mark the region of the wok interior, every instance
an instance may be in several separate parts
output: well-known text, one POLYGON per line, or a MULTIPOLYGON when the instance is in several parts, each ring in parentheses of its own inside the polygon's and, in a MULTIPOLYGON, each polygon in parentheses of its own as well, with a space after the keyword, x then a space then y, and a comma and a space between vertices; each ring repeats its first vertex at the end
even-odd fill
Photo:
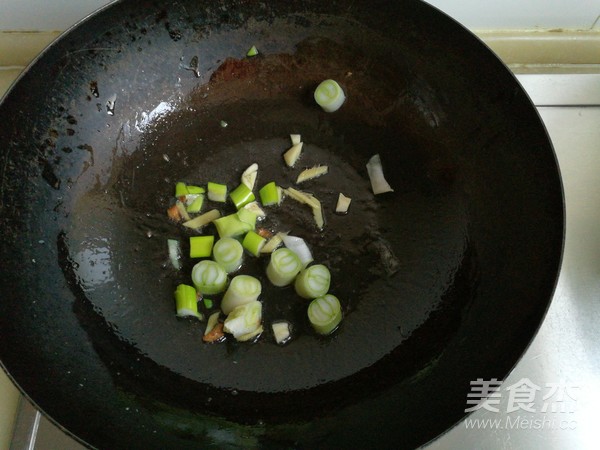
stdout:
MULTIPOLYGON (((260 426, 243 432, 278 442, 309 442, 334 436, 349 423, 363 423, 365 405, 372 405, 383 420, 413 429, 408 446, 428 440, 461 416, 469 380, 488 375, 502 377, 518 357, 544 312, 556 272, 556 247, 546 245, 561 240, 561 200, 554 159, 543 130, 522 91, 498 63, 468 38, 457 37, 458 50, 442 45, 441 36, 455 25, 444 22, 428 35, 419 27, 418 3, 390 23, 381 12, 362 19, 360 7, 337 18, 328 11, 300 15, 289 5, 269 6, 266 16, 243 17, 247 5, 231 5, 226 19, 190 4, 185 10, 140 16, 123 3, 125 23, 86 43, 90 49, 59 60, 60 69, 51 100, 46 101, 43 117, 31 119, 31 128, 49 129, 40 141, 53 143, 41 151, 54 153, 33 181, 48 207, 33 211, 26 238, 33 243, 42 234, 57 247, 18 247, 20 260, 60 265, 38 279, 23 274, 9 283, 43 287, 49 295, 38 300, 48 311, 43 325, 20 315, 21 327, 34 338, 62 323, 48 345, 58 362, 43 347, 29 349, 39 357, 40 370, 86 374, 120 403, 138 407, 138 416, 161 431, 143 442, 220 443, 209 431, 223 416, 240 446, 236 422, 260 426), (237 183, 242 170, 254 161, 260 163, 259 185, 272 180, 290 186, 294 173, 284 169, 280 154, 289 146, 287 135, 298 132, 306 142, 302 165, 329 164, 330 174, 306 186, 326 204, 327 224, 322 234, 315 230, 309 212, 297 205, 284 205, 267 218, 273 227, 284 227, 307 239, 316 259, 332 268, 332 291, 342 299, 345 317, 342 327, 332 338, 316 339, 305 322, 305 305, 289 292, 264 283, 265 322, 284 317, 295 324, 295 338, 286 348, 274 345, 268 330, 257 344, 201 346, 202 324, 174 318, 172 292, 177 282, 187 281, 191 260, 179 275, 165 267, 166 237, 186 238, 188 234, 167 223, 165 212, 175 181, 237 183), (348 94, 346 105, 334 115, 321 112, 311 100, 312 89, 325 77, 339 80, 348 94), (381 153, 385 174, 395 191, 375 199, 370 192, 364 163, 372 154, 381 153), (520 320, 495 343, 485 339, 488 328, 517 313, 520 320), (340 190, 354 198, 350 215, 340 217, 330 213, 340 190), (80 358, 91 367, 72 367, 64 337, 81 339, 80 358), (386 276, 380 248, 389 248, 400 262, 400 271, 386 276), (422 403, 428 392, 443 386, 447 394, 434 405, 422 403), (245 50, 255 43, 262 50, 259 58, 244 58, 245 50), (108 115, 104 103, 118 92, 113 115, 108 115), (164 67, 165 55, 181 55, 172 67, 164 67), (476 62, 483 60, 491 67, 480 78, 476 62), (188 65, 198 55, 198 75, 188 65), (119 53, 95 50, 118 45, 119 53), (553 189, 539 189, 545 180, 553 189), (135 44, 123 46, 125 36, 135 44)), ((3 349, 2 357, 14 376, 50 414, 90 441, 111 438, 60 409, 61 399, 43 389, 14 352, 3 349)), ((94 396, 84 391, 71 393, 85 405, 94 405, 94 396)), ((264 260, 244 269, 263 278, 264 260)), ((20 235, 21 219, 7 222, 16 239, 20 235)), ((89 40, 101 23, 102 16, 83 33, 89 40)), ((21 83, 35 85, 35 66, 21 83)), ((74 380, 62 379, 55 392, 68 388, 74 380)), ((63 45, 75 46, 75 36, 63 45)))

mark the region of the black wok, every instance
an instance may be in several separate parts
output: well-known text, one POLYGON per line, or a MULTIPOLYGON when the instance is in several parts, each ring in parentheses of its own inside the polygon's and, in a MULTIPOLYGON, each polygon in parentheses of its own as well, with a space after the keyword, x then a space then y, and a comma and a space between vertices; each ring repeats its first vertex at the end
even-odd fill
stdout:
MULTIPOLYGON (((119 2, 93 15, 53 44, 21 77, 0 105, 0 215, 1 219, 0 360, 12 379, 43 412, 90 446, 105 448, 412 448, 433 439, 463 417, 470 380, 505 377, 533 337, 547 309, 559 271, 564 225, 562 191, 555 155, 537 113, 515 78, 483 44, 450 18, 420 1, 273 1, 185 1, 119 2), (306 146, 302 165, 329 164, 331 173, 306 185, 325 204, 326 228, 318 233, 308 210, 288 200, 270 215, 270 226, 305 236, 317 259, 333 269, 332 291, 342 300, 345 319, 333 337, 316 338, 305 321, 305 306, 288 291, 264 285, 265 332, 255 344, 202 345, 203 323, 175 318, 172 294, 175 284, 188 280, 190 260, 180 273, 168 268, 165 239, 190 235, 165 219, 175 181, 236 183, 242 170, 254 161, 260 164, 259 184, 273 180, 287 186, 295 172, 284 170, 280 155, 289 145, 289 133, 301 133, 306 146), (323 113, 311 99, 313 88, 325 78, 336 78, 347 92, 347 102, 336 114, 323 113), (370 192, 365 162, 378 152, 394 192, 375 197, 370 192), (285 347, 274 345, 268 324, 279 317, 295 323, 294 339, 285 347), (353 197, 350 214, 338 217, 331 212, 339 191, 353 197), (260 50, 254 58, 244 56, 253 44, 260 50)), ((259 275, 265 258, 245 270, 259 275)))

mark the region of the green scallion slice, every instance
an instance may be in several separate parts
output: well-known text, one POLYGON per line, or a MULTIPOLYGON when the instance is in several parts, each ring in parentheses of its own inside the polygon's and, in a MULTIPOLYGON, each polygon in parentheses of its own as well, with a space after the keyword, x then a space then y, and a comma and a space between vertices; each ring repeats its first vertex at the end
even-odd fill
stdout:
POLYGON ((257 300, 262 290, 261 283, 257 278, 247 275, 238 275, 232 279, 221 303, 221 308, 224 314, 228 315, 237 307, 257 300))
POLYGON ((263 206, 280 205, 282 196, 281 193, 281 188, 277 186, 275 182, 269 182, 259 190, 259 195, 263 206))
POLYGON ((339 84, 335 80, 329 79, 319 84, 314 93, 314 98, 317 104, 326 112, 334 112, 340 108, 346 99, 344 92, 339 84))
POLYGON ((237 307, 229 314, 224 323, 224 331, 233 335, 236 339, 241 340, 250 336, 255 336, 257 331, 261 331, 262 311, 262 304, 258 301, 253 301, 237 307))
POLYGON ((241 243, 236 239, 229 237, 218 239, 213 248, 213 257, 216 262, 223 267, 224 270, 228 273, 234 272, 241 267, 243 258, 243 248, 241 243))
POLYGON ((342 314, 340 302, 336 296, 330 294, 326 294, 313 300, 310 304, 307 312, 309 320, 314 330, 318 333, 323 335, 327 335, 333 332, 338 326, 342 319, 342 314))
POLYGON ((182 182, 177 182, 175 188, 175 197, 179 198, 187 196, 189 193, 186 183, 182 182))
POLYGON ((250 57, 252 57, 258 55, 258 50, 254 44, 247 52, 247 56, 250 57))
POLYGON ((209 200, 217 202, 225 202, 227 197, 227 186, 223 184, 220 184, 212 182, 208 182, 207 186, 208 192, 208 196, 209 200))
POLYGON ((198 312, 197 299, 197 293, 194 287, 184 284, 179 284, 174 293, 176 305, 177 316, 182 317, 195 317, 199 319, 203 319, 202 314, 198 312))
POLYGON ((241 183, 235 190, 231 191, 229 195, 236 208, 239 209, 243 207, 249 203, 255 200, 254 194, 250 188, 245 184, 241 183))
POLYGON ((238 212, 220 218, 214 221, 218 233, 220 238, 240 236, 255 228, 256 222, 256 216, 252 211, 242 208, 238 212))
POLYGON ((267 277, 273 285, 281 287, 291 284, 302 268, 302 263, 296 254, 288 248, 280 248, 271 253, 271 258, 266 270, 267 277))
POLYGON ((210 257, 213 248, 214 240, 214 236, 210 235, 205 236, 196 236, 190 237, 190 258, 197 258, 210 257))
POLYGON ((328 292, 330 286, 331 276, 329 269, 325 266, 321 264, 317 264, 308 267, 299 273, 295 280, 294 286, 297 294, 306 299, 312 299, 323 296, 328 292))
POLYGON ((193 267, 191 276, 194 285, 198 291, 204 295, 212 295, 224 291, 227 283, 227 274, 223 268, 216 262, 209 260, 203 260, 193 267))
POLYGON ((254 256, 257 257, 260 255, 262 249, 266 243, 266 239, 255 232, 256 231, 250 230, 245 236, 243 240, 242 245, 246 250, 254 256))
POLYGON ((191 194, 187 196, 190 197, 194 197, 190 204, 188 205, 187 205, 186 209, 188 213, 193 213, 195 214, 200 212, 202 208, 204 200, 204 195, 202 194, 191 194))

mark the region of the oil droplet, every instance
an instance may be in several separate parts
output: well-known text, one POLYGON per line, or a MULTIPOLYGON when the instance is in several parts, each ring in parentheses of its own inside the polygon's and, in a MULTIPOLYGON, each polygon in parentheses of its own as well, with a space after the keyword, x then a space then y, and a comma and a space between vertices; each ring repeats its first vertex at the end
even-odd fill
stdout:
POLYGON ((97 98, 99 97, 99 93, 97 81, 91 81, 89 85, 89 88, 92 95, 97 98))
POLYGON ((114 115, 114 112, 117 95, 115 94, 114 94, 110 96, 106 103, 106 106, 107 114, 112 115, 114 115))
POLYGON ((198 56, 193 56, 191 60, 190 59, 189 67, 186 68, 186 70, 190 70, 194 72, 195 76, 198 78, 200 77, 199 64, 199 60, 198 56))

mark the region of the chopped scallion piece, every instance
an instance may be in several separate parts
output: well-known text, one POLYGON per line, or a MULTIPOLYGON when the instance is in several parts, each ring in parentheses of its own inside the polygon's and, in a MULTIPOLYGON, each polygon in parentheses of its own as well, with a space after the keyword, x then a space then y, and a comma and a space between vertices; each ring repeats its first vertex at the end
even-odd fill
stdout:
POLYGON ((252 211, 248 209, 242 208, 236 214, 241 222, 242 222, 248 225, 251 229, 255 229, 257 219, 257 215, 252 211))
POLYGON ((281 188, 277 186, 275 182, 269 182, 259 190, 259 195, 263 206, 279 205, 282 197, 281 192, 281 188))
POLYGON ((186 183, 182 182, 177 182, 175 188, 175 197, 178 198, 187 196, 189 193, 186 183))
POLYGON ((388 192, 393 192, 393 190, 384 177, 380 154, 376 154, 371 157, 366 166, 368 174, 371 184, 372 190, 375 195, 388 192))
POLYGON ((243 173, 241 179, 241 183, 247 186, 251 192, 254 189, 258 173, 258 164, 254 163, 248 167, 243 173))
POLYGON ((262 304, 258 301, 254 301, 237 307, 229 314, 224 323, 224 330, 233 335, 236 339, 245 337, 260 330, 262 317, 262 304))
POLYGON ((193 199, 186 209, 188 213, 198 213, 200 212, 203 205, 204 199, 204 195, 202 194, 191 194, 187 196, 189 197, 193 197, 193 199))
POLYGON ((299 134, 290 134, 290 138, 292 145, 295 145, 301 142, 301 135, 299 134))
POLYGON ((256 215, 251 211, 242 208, 236 213, 225 216, 213 221, 221 238, 228 237, 233 237, 242 235, 255 228, 256 222, 256 215))
POLYGON ((181 270, 181 250, 180 241, 173 239, 168 239, 167 243, 168 245, 168 249, 169 259, 173 267, 177 270, 181 270))
POLYGON ((198 291, 204 295, 212 295, 222 292, 225 288, 227 281, 227 275, 224 269, 216 262, 208 260, 203 260, 193 267, 191 276, 195 287, 198 291))
POLYGON ((316 264, 302 270, 296 278, 294 286, 297 294, 306 299, 313 299, 324 295, 329 291, 331 277, 329 269, 325 266, 321 264, 316 264))
POLYGON ((251 202, 255 200, 255 197, 251 189, 245 184, 240 184, 237 188, 230 192, 230 197, 236 208, 239 209, 251 202))
POLYGON ((182 317, 195 317, 202 320, 203 316, 198 312, 197 301, 197 293, 194 287, 184 284, 179 284, 174 293, 176 305, 177 316, 182 317))
POLYGON ((335 80, 329 79, 319 84, 314 93, 314 97, 317 104, 326 112, 334 112, 340 108, 346 99, 344 92, 339 84, 335 80))
POLYGON ((319 177, 328 173, 328 166, 325 165, 321 166, 315 166, 311 168, 303 170, 298 176, 296 182, 298 184, 303 182, 309 180, 319 177))
POLYGON ((214 209, 194 218, 183 223, 183 226, 196 230, 200 229, 204 226, 214 221, 220 217, 220 213, 218 209, 214 209))
POLYGON ((243 247, 254 256, 258 257, 260 254, 262 249, 266 243, 266 239, 255 232, 256 231, 251 230, 245 235, 242 244, 243 247))
POLYGON ((245 205, 244 208, 250 211, 255 214, 258 219, 262 219, 266 217, 266 213, 265 212, 256 201, 254 201, 245 205))
POLYGON ((283 156, 285 162, 288 167, 294 167, 294 166, 300 157, 302 152, 303 145, 302 141, 294 144, 285 152, 283 156))
POLYGON ((313 300, 309 305, 307 313, 310 322, 316 332, 323 335, 327 335, 333 332, 338 326, 342 319, 342 315, 341 306, 336 296, 330 294, 326 294, 313 300))
POLYGON ((212 182, 208 182, 207 188, 208 190, 208 196, 209 200, 217 202, 225 202, 227 197, 227 186, 223 184, 220 184, 212 182))
POLYGON ((280 248, 271 253, 271 258, 266 270, 267 277, 273 285, 281 287, 291 284, 302 268, 302 264, 296 253, 287 248, 280 248))
POLYGON ((309 263, 313 261, 313 258, 310 250, 304 239, 296 236, 291 236, 286 234, 282 236, 284 245, 291 250, 297 255, 301 262, 303 267, 306 267, 309 263))
POLYGON ((278 321, 272 323, 271 327, 273 332, 276 343, 282 345, 288 342, 291 338, 291 324, 287 321, 278 321))
POLYGON ((213 300, 208 298, 203 298, 204 307, 209 310, 213 308, 214 304, 213 300))
POLYGON ((218 240, 215 244, 213 250, 213 257, 216 262, 223 267, 224 270, 228 273, 234 272, 241 267, 243 258, 243 247, 239 241, 230 237, 226 237, 218 240))
POLYGON ((196 186, 192 185, 187 185, 188 194, 192 195, 203 194, 206 192, 205 188, 203 187, 196 186))
POLYGON ((350 205, 351 201, 351 198, 347 197, 342 193, 340 191, 338 198, 338 200, 336 206, 335 212, 339 214, 346 214, 350 205))
POLYGON ((238 275, 232 279, 221 303, 221 309, 226 316, 237 307, 257 300, 262 290, 261 283, 257 278, 247 275, 238 275))
POLYGON ((205 236, 196 236, 190 237, 190 258, 199 258, 210 257, 213 248, 214 240, 214 236, 210 235, 205 236))
POLYGON ((252 57, 258 55, 259 52, 258 51, 256 47, 256 46, 253 45, 248 51, 247 54, 248 57, 252 57))

